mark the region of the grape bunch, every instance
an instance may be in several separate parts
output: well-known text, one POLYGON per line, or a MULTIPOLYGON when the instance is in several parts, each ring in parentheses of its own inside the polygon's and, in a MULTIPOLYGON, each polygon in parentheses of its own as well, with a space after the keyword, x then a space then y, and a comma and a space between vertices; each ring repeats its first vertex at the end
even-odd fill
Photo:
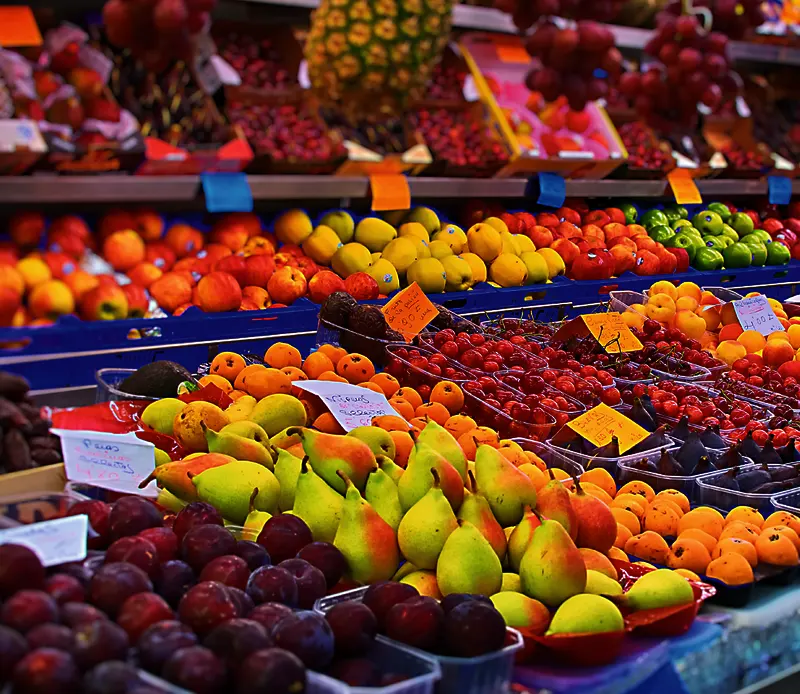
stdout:
MULTIPOLYGON (((707 7, 712 14, 714 28, 735 40, 740 40, 766 20, 761 5, 763 0, 695 0, 694 7, 707 7)), ((682 7, 680 0, 674 0, 666 6, 665 11, 675 16, 680 16, 682 7)))
POLYGON ((697 16, 692 14, 676 16, 663 12, 657 16, 657 30, 643 50, 659 62, 650 64, 643 73, 629 72, 622 76, 619 82, 620 92, 631 100, 639 115, 649 124, 658 129, 669 129, 669 123, 691 126, 697 120, 699 104, 709 113, 717 112, 724 100, 736 95, 739 82, 736 73, 732 72, 728 52, 728 36, 718 31, 706 32, 701 26, 697 16))
POLYGON ((539 19, 556 16, 576 20, 591 20, 603 22, 610 22, 614 20, 621 9, 625 4, 626 0, 495 0, 495 7, 511 15, 515 25, 521 32, 527 31, 539 19))
POLYGON ((588 101, 603 98, 608 94, 609 84, 619 77, 622 64, 622 56, 614 44, 614 36, 608 28, 591 20, 580 20, 572 27, 560 28, 550 21, 541 21, 526 42, 526 49, 529 54, 539 59, 541 65, 530 72, 526 79, 526 86, 533 91, 539 91, 546 101, 552 101, 561 95, 565 95, 572 111, 582 111, 588 101))
POLYGON ((194 50, 193 38, 203 30, 216 4, 216 0, 109 0, 103 7, 103 21, 109 41, 117 47, 130 49, 133 55, 141 61, 147 69, 157 72, 167 68, 172 60, 178 59, 187 60, 191 58, 194 50))

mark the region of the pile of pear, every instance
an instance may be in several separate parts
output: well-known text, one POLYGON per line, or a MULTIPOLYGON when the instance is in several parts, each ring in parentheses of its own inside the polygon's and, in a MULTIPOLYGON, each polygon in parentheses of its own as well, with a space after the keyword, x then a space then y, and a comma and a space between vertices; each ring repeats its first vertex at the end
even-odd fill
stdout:
POLYGON ((309 526, 315 541, 332 543, 343 553, 348 565, 348 579, 362 585, 392 579, 415 586, 420 593, 438 598, 457 592, 488 595, 510 625, 553 634, 617 631, 624 627, 619 604, 637 610, 692 602, 693 590, 685 578, 668 570, 655 571, 638 581, 623 597, 615 568, 607 556, 616 539, 617 522, 605 502, 584 492, 576 479, 573 492, 553 476, 538 492, 531 478, 491 445, 480 445, 470 462, 454 436, 432 420, 417 434, 405 468, 394 463, 395 443, 387 431, 373 426, 359 427, 344 435, 327 434, 304 426, 291 426, 270 437, 258 423, 247 421, 230 423, 217 432, 203 425, 209 451, 157 466, 144 485, 154 479, 162 489, 161 502, 172 507, 198 500, 214 505, 229 522, 257 531, 275 514, 295 514, 309 526))

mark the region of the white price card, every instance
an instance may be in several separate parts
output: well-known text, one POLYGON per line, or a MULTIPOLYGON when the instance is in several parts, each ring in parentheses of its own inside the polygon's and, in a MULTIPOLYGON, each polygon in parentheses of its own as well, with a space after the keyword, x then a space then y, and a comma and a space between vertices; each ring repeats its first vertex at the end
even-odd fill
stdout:
POLYGON ((734 310, 743 330, 754 329, 766 337, 773 332, 785 330, 764 295, 757 296, 733 301, 734 310))
POLYGON ((393 409, 384 395, 359 386, 337 382, 309 380, 311 381, 297 381, 293 384, 297 387, 320 397, 340 425, 347 431, 363 426, 369 426, 373 418, 384 415, 400 416, 397 411, 393 409))
POLYGON ((158 496, 158 489, 154 481, 142 490, 138 488, 139 483, 151 473, 155 466, 154 444, 137 438, 134 434, 116 434, 88 431, 54 429, 53 432, 61 438, 66 474, 69 481, 84 483, 116 491, 153 497, 158 496))
POLYGON ((82 514, 53 520, 40 522, 0 531, 0 544, 17 544, 26 546, 37 554, 45 567, 83 560, 87 553, 88 516, 82 514))

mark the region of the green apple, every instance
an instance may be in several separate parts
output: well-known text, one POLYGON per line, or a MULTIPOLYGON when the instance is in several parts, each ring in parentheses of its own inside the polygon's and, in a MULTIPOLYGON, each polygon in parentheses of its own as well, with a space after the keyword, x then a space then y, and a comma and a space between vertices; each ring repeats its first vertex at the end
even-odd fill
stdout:
POLYGON ((718 202, 714 202, 707 206, 708 210, 715 212, 722 218, 723 222, 728 222, 731 217, 731 213, 729 209, 725 204, 718 202))
POLYGON ((638 211, 635 206, 631 203, 623 203, 619 205, 619 209, 625 214, 626 224, 632 224, 636 223, 638 216, 638 211))
POLYGON ((774 242, 767 245, 767 254, 766 265, 783 265, 788 264, 791 258, 791 254, 788 248, 781 243, 774 242))
POLYGON ((640 219, 640 224, 646 228, 658 225, 669 225, 669 220, 663 211, 655 209, 651 209, 643 214, 640 219))
POLYGON ((703 271, 711 271, 721 269, 724 264, 724 259, 719 250, 712 248, 705 247, 698 250, 692 264, 695 269, 703 271))
POLYGON ((751 248, 747 245, 743 243, 735 242, 722 251, 725 264, 725 268, 744 268, 748 267, 752 264, 753 256, 751 248))
POLYGON ((703 240, 706 247, 710 248, 714 248, 720 251, 728 246, 727 245, 726 241, 731 241, 725 237, 721 236, 713 236, 707 235, 703 236, 703 240))
POLYGON ((752 233, 762 240, 763 243, 766 244, 772 243, 772 238, 769 233, 764 230, 760 229, 755 229, 752 233))
POLYGON ((656 225, 648 229, 648 235, 655 241, 663 244, 668 239, 674 236, 675 232, 668 226, 664 225, 656 225))
POLYGON ((748 234, 752 232, 754 228, 754 224, 752 218, 748 215, 742 212, 738 212, 733 214, 729 221, 730 226, 740 235, 740 237, 748 234))
POLYGON ((708 210, 703 210, 694 216, 692 220, 692 225, 699 230, 701 234, 708 235, 717 236, 722 233, 723 221, 718 213, 708 210))
POLYGON ((740 240, 740 242, 748 246, 752 252, 752 266, 762 266, 766 263, 767 255, 767 247, 758 237, 752 234, 744 235, 740 240))
POLYGON ((690 263, 694 260, 695 255, 699 246, 695 238, 687 234, 681 232, 670 238, 663 244, 668 248, 683 248, 688 252, 690 263))
POLYGON ((693 228, 690 221, 687 219, 680 218, 671 222, 671 227, 676 231, 682 228, 693 228))
POLYGON ((731 227, 727 224, 723 225, 722 235, 727 237, 731 239, 731 240, 735 242, 739 240, 739 234, 731 227))

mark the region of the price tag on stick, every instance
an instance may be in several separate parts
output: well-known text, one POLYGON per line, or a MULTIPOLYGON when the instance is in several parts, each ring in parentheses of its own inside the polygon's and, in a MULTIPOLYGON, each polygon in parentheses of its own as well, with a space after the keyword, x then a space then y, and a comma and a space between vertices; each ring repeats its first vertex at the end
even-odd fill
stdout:
POLYGON ((781 205, 785 205, 790 204, 792 192, 792 180, 784 176, 768 176, 767 180, 768 184, 768 200, 770 204, 781 205))
POLYGON ((252 212, 254 207, 252 193, 246 174, 230 172, 208 172, 201 174, 201 179, 206 202, 206 208, 210 213, 225 212, 252 212))
POLYGON ((675 197, 675 201, 680 205, 691 204, 698 204, 702 203, 702 198, 695 182, 687 169, 679 168, 668 173, 667 179, 675 197))
POLYGON ((645 439, 649 434, 646 430, 621 413, 605 404, 601 404, 566 424, 571 429, 598 447, 603 446, 610 442, 614 435, 618 438, 620 453, 623 453, 645 439))
POLYGON ((415 281, 410 286, 398 293, 383 307, 382 311, 389 326, 393 329, 403 334, 407 342, 417 336, 438 314, 438 310, 415 281))
POLYGON ((772 307, 764 295, 733 301, 733 306, 740 324, 743 330, 755 330, 763 335, 767 336, 776 331, 783 331, 784 327, 778 319, 772 307))
POLYGON ((624 322, 620 313, 616 312, 594 314, 587 314, 580 316, 590 332, 607 353, 633 352, 643 349, 643 345, 624 322))
POLYGON ((389 403, 384 395, 358 386, 344 383, 325 381, 296 381, 297 387, 320 397, 340 425, 347 431, 362 426, 370 426, 373 418, 384 415, 399 416, 389 403))
POLYGON ((537 203, 544 206, 558 208, 563 206, 566 198, 566 180, 561 176, 554 173, 542 172, 536 177, 529 180, 529 187, 535 185, 534 181, 538 181, 538 191, 537 203))
POLYGON ((0 46, 14 48, 42 45, 42 37, 31 8, 26 6, 6 6, 0 8, 0 46))
POLYGON ((375 174, 370 177, 370 186, 372 197, 372 204, 371 209, 374 211, 405 210, 410 208, 411 200, 411 195, 407 177, 400 174, 375 174))

